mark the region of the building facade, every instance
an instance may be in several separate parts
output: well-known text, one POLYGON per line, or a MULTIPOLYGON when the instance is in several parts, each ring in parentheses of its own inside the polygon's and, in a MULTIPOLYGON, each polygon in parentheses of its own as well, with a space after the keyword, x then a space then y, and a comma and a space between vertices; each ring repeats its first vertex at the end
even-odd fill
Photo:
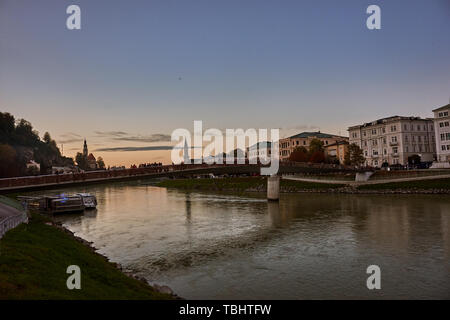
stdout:
POLYGON ((436 140, 436 148, 437 158, 436 156, 437 163, 441 164, 441 167, 450 167, 450 104, 433 110, 434 116, 434 124, 436 140))
POLYGON ((323 133, 319 132, 303 132, 293 136, 279 140, 279 157, 281 161, 288 161, 291 154, 297 147, 304 147, 308 150, 310 143, 313 139, 317 139, 323 142, 324 147, 335 143, 339 141, 348 141, 350 138, 331 134, 323 133))
POLYGON ((324 149, 326 157, 330 159, 334 159, 340 162, 338 163, 340 164, 344 164, 345 162, 345 155, 348 151, 349 142, 344 140, 340 140, 342 141, 338 141, 335 143, 324 146, 324 149))
POLYGON ((249 160, 251 164, 253 162, 261 161, 265 163, 269 162, 271 158, 271 154, 272 150, 271 149, 272 145, 270 141, 266 141, 262 142, 259 142, 249 147, 247 147, 245 158, 249 160))
POLYGON ((353 126, 348 128, 350 138, 349 142, 358 145, 363 151, 364 156, 366 160, 365 164, 370 166, 379 167, 384 163, 391 165, 399 164, 404 165, 408 165, 408 157, 415 155, 420 156, 422 162, 430 162, 434 160, 436 150, 434 124, 432 119, 424 119, 417 117, 411 117, 393 116, 360 125, 353 126))

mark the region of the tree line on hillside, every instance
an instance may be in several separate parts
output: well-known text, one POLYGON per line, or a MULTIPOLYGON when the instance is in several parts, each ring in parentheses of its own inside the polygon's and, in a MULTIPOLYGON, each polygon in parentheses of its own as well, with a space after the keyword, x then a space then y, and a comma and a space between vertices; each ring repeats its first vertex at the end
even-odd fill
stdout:
POLYGON ((32 128, 32 124, 24 119, 20 119, 16 120, 13 115, 7 112, 0 112, 0 177, 9 177, 33 174, 46 174, 51 173, 52 166, 67 166, 74 165, 73 159, 62 156, 58 147, 47 131, 41 139, 38 132, 32 128), (35 172, 36 168, 34 167, 27 168, 27 164, 32 160, 36 162, 40 165, 40 172, 35 172))
MULTIPOLYGON (((339 160, 333 157, 327 157, 324 148, 324 144, 321 140, 317 139, 312 139, 308 149, 306 147, 302 146, 295 148, 293 152, 289 155, 289 160, 295 162, 327 163, 332 163, 339 164, 339 160)), ((358 146, 354 144, 350 144, 347 151, 345 155, 344 164, 349 165, 356 165, 358 166, 363 164, 365 160, 362 150, 358 146)))

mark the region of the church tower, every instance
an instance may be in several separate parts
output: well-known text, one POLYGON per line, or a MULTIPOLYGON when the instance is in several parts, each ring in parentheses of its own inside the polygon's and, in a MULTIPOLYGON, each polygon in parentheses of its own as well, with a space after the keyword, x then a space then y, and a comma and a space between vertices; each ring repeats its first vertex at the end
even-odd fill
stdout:
POLYGON ((185 140, 183 151, 184 160, 184 164, 190 164, 191 162, 189 155, 189 151, 186 139, 185 140))
POLYGON ((88 155, 88 149, 86 141, 86 138, 84 141, 83 151, 83 155, 86 159, 88 155))

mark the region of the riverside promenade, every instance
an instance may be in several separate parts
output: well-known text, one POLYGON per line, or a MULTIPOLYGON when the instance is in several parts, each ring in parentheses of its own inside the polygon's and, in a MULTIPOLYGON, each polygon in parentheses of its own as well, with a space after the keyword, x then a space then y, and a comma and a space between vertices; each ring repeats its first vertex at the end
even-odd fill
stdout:
POLYGON ((417 177, 406 177, 386 179, 380 179, 364 181, 365 182, 359 181, 338 180, 326 179, 317 179, 300 177, 290 176, 284 176, 281 178, 288 180, 294 180, 298 181, 318 183, 335 184, 341 184, 353 186, 368 185, 382 184, 391 183, 401 182, 418 181, 429 180, 450 178, 450 174, 436 174, 434 175, 425 176, 417 177))
POLYGON ((6 232, 11 229, 24 222, 27 222, 28 220, 26 212, 24 210, 20 210, 14 207, 7 204, 3 203, 4 199, 0 199, 0 240, 6 232))

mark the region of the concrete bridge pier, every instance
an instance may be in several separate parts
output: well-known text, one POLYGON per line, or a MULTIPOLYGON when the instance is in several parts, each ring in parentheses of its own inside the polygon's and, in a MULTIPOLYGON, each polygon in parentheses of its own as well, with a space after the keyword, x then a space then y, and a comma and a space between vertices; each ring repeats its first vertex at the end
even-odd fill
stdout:
POLYGON ((267 178, 267 199, 270 201, 279 201, 280 183, 280 177, 277 175, 273 175, 267 178))
POLYGON ((371 171, 366 171, 368 172, 357 172, 355 176, 355 182, 364 182, 368 181, 370 177, 375 173, 371 171))

